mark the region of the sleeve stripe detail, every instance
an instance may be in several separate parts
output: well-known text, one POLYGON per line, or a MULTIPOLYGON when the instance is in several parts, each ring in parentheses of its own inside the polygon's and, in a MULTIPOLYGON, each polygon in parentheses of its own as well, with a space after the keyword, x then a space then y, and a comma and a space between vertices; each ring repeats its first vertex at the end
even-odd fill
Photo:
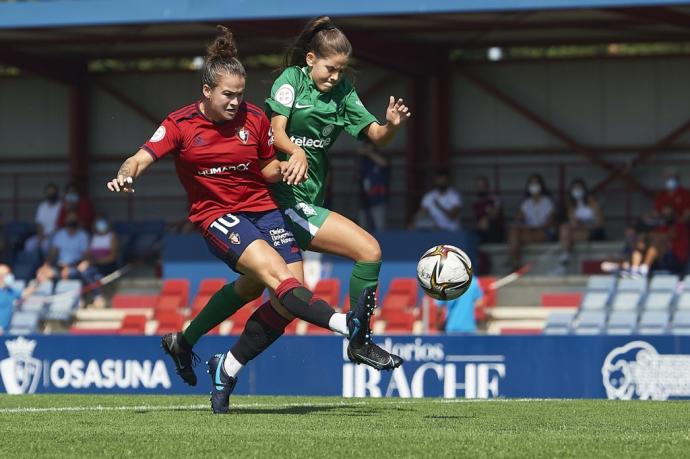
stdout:
POLYGON ((141 148, 142 149, 151 155, 154 160, 155 161, 157 161, 159 159, 157 155, 149 147, 145 145, 142 145, 141 148))

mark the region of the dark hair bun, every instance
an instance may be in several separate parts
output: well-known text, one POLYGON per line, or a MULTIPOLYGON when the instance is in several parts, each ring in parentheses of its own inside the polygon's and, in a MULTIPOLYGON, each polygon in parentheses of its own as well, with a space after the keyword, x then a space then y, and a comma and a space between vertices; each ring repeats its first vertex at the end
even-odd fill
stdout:
POLYGON ((236 58, 238 53, 234 38, 232 33, 228 28, 218 24, 217 28, 219 35, 207 49, 207 58, 211 60, 216 59, 214 58, 229 59, 236 58))

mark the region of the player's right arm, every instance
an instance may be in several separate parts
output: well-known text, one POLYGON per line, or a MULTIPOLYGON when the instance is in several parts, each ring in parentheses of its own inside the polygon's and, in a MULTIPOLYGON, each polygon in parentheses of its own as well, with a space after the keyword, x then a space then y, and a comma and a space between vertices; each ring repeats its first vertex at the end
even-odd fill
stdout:
POLYGON ((134 193, 133 180, 139 176, 146 168, 154 162, 153 157, 145 150, 141 149, 125 160, 118 170, 116 177, 107 183, 107 187, 110 191, 117 192, 134 193))
POLYGON ((179 149, 182 145, 182 135, 178 126, 169 116, 158 128, 150 139, 133 155, 126 159, 118 171, 115 178, 111 180, 107 183, 107 187, 110 191, 117 192, 134 193, 133 182, 136 178, 155 161, 170 153, 179 149))

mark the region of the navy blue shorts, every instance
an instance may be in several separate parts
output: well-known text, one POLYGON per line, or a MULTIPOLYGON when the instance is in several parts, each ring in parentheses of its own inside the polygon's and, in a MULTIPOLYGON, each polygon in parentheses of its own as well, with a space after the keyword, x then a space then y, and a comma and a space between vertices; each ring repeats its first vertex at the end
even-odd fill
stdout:
POLYGON ((274 248, 287 264, 297 262, 302 260, 301 252, 292 233, 287 227, 281 213, 277 209, 261 212, 249 212, 229 213, 217 219, 211 223, 204 234, 204 238, 211 252, 225 263, 234 271, 240 273, 237 268, 237 262, 244 251, 253 241, 260 239, 265 241, 274 248))

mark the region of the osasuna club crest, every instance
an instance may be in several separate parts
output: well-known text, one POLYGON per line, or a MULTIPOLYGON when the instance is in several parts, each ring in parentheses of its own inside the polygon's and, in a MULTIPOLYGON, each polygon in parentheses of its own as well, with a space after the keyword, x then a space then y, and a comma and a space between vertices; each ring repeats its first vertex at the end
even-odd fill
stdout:
POLYGON ((232 244, 236 244, 234 245, 240 244, 241 241, 240 238, 239 234, 235 232, 232 232, 228 237, 228 238, 232 244))
POLYGON ((241 141, 245 144, 248 142, 249 138, 249 134, 247 130, 243 127, 242 127, 237 130, 237 134, 241 141))
POLYGON ((19 394, 34 393, 38 385, 41 376, 42 362, 38 359, 32 356, 34 349, 36 345, 36 341, 20 337, 14 340, 4 341, 9 353, 9 357, 0 362, 0 374, 5 390, 9 394, 19 394))

